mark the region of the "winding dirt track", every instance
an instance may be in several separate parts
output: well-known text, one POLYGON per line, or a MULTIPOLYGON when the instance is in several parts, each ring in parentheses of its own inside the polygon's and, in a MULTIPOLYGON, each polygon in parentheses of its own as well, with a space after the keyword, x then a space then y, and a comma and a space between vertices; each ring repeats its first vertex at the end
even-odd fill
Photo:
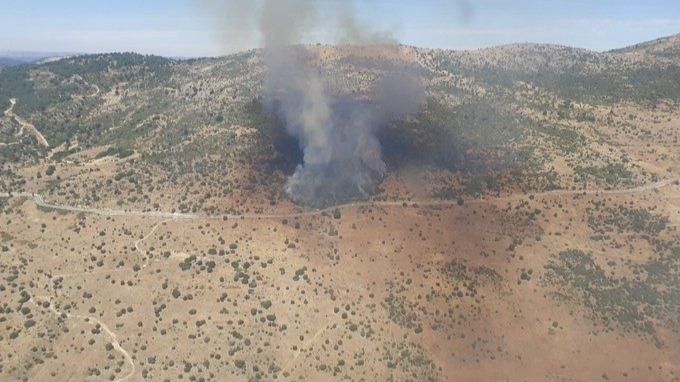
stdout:
POLYGON ((58 317, 74 318, 81 319, 93 325, 98 324, 111 339, 111 343, 114 349, 121 354, 122 354, 126 361, 130 366, 130 371, 124 376, 113 382, 124 382, 135 374, 136 370, 136 367, 131 356, 120 344, 114 332, 103 322, 95 317, 83 315, 65 313, 56 309, 52 303, 50 297, 31 297, 30 302, 39 307, 43 307, 44 306, 35 300, 42 300, 49 303, 48 309, 55 315, 58 317))
MULTIPOLYGON (((445 200, 431 199, 416 201, 369 201, 348 203, 315 210, 280 214, 237 214, 215 215, 175 213, 148 211, 103 209, 80 206, 72 206, 47 203, 40 194, 23 192, 17 193, 6 193, 0 193, 0 198, 26 197, 33 200, 36 205, 45 208, 63 211, 94 214, 104 216, 129 216, 162 218, 179 220, 184 219, 190 220, 195 219, 221 219, 225 216, 229 219, 275 219, 316 216, 336 210, 367 207, 407 207, 420 206, 424 207, 451 206, 458 205, 456 200, 445 200)), ((542 197, 572 195, 618 195, 643 193, 662 188, 680 182, 680 178, 665 180, 632 188, 611 190, 555 190, 537 193, 521 194, 514 194, 506 196, 466 200, 465 204, 479 204, 491 202, 521 200, 531 196, 536 197, 542 197)))
POLYGON ((16 100, 17 99, 13 98, 9 100, 11 105, 7 110, 4 111, 4 115, 15 119, 21 126, 22 130, 28 130, 38 141, 41 145, 45 147, 49 147, 49 143, 40 132, 36 129, 34 125, 28 122, 14 113, 13 110, 16 104, 16 100))

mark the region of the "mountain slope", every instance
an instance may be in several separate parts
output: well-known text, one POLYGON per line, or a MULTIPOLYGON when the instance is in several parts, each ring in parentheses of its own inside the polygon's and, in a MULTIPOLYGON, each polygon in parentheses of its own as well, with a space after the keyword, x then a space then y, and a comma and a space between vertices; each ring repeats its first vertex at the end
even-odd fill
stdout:
MULTIPOLYGON (((674 108, 680 100, 680 76, 679 63, 646 55, 595 52, 555 45, 517 44, 473 51, 447 51, 402 46, 378 51, 364 48, 321 46, 309 47, 313 65, 323 72, 328 90, 368 100, 366 90, 391 67, 407 65, 427 87, 426 98, 418 115, 376 127, 391 177, 409 166, 431 166, 438 171, 453 171, 463 182, 452 189, 449 182, 433 185, 428 193, 441 195, 470 194, 503 189, 502 184, 522 184, 523 189, 539 191, 567 187, 583 187, 591 179, 606 185, 637 184, 663 174, 633 167, 620 149, 603 153, 597 143, 606 132, 622 122, 628 130, 633 122, 603 113, 631 104, 641 108, 662 103, 674 108), (553 165, 555 159, 562 163, 559 169, 553 165), (584 165, 586 156, 595 164, 584 165)), ((297 143, 261 100, 264 72, 259 50, 224 57, 183 61, 124 53, 72 57, 44 64, 9 68, 0 73, 0 109, 8 109, 10 97, 18 99, 14 113, 34 125, 51 145, 49 152, 34 144, 11 118, 4 117, 1 153, 10 159, 3 163, 20 166, 39 157, 56 161, 71 160, 91 151, 122 159, 136 155, 135 166, 116 162, 117 175, 135 174, 137 180, 170 188, 179 181, 196 189, 209 187, 211 195, 252 194, 266 195, 269 201, 285 200, 282 190, 286 178, 302 159, 297 143), (14 144, 25 139, 27 144, 14 144)), ((162 202, 184 211, 232 208, 203 205, 211 198, 195 204, 170 199, 162 202)), ((96 197, 103 202, 143 204, 141 198, 121 199, 105 188, 96 197)), ((76 186, 87 200, 92 203, 91 183, 76 186)))
POLYGON ((673 60, 680 60, 680 34, 664 37, 650 41, 637 44, 627 47, 610 51, 611 53, 634 54, 643 54, 651 56, 673 60))

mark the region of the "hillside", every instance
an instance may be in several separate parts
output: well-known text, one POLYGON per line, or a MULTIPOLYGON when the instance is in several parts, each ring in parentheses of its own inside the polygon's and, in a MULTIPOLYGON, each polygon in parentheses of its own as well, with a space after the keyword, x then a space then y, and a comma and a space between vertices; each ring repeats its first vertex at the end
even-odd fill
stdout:
MULTIPOLYGON (((51 145, 52 160, 59 164, 102 146, 136 153, 135 169, 127 169, 125 161, 115 164, 120 174, 144 172, 135 176, 144 183, 156 183, 158 187, 168 187, 180 178, 185 178, 184 184, 212 184, 208 193, 250 193, 250 188, 259 188, 271 198, 279 199, 281 176, 295 166, 300 154, 280 126, 273 124, 259 103, 263 72, 257 51, 222 58, 182 61, 126 54, 75 57, 41 65, 7 69, 0 77, 0 108, 8 109, 10 98, 17 98, 15 113, 34 125, 51 145), (247 184, 213 174, 246 165, 252 170, 247 184)), ((635 163, 623 163, 584 144, 566 158, 568 171, 558 172, 549 165, 575 141, 562 135, 594 144, 592 138, 603 135, 600 123, 615 123, 608 111, 632 103, 645 108, 661 103, 675 109, 680 93, 680 73, 677 62, 646 60, 624 54, 598 53, 564 47, 539 45, 514 45, 469 52, 457 52, 401 47, 401 58, 415 62, 428 86, 427 103, 416 120, 395 122, 382 128, 383 150, 393 172, 412 162, 448 170, 462 170, 466 177, 514 169, 527 191, 570 187, 582 183, 577 156, 598 157, 603 166, 621 167, 631 185, 651 177, 630 167, 635 163), (546 144, 559 150, 535 155, 546 144), (523 140, 530 134, 536 139, 523 140)), ((328 73, 329 86, 345 92, 360 92, 380 75, 372 61, 383 57, 346 58, 347 52, 329 47, 320 47, 318 64, 328 73)), ((34 144, 6 146, 2 153, 17 158, 40 158, 50 154, 34 144)), ((82 201, 92 203, 89 180, 68 193, 86 198, 82 201)), ((3 120, 6 145, 16 141, 12 118, 3 120)), ((157 204, 170 208, 185 204, 191 209, 206 209, 167 199, 157 204)), ((103 201, 121 203, 112 196, 98 196, 103 201)), ((497 183, 509 182, 497 173, 497 183)))
POLYGON ((646 55, 664 59, 673 60, 677 61, 680 57, 680 34, 669 36, 623 48, 610 51, 611 53, 620 54, 627 54, 646 55))

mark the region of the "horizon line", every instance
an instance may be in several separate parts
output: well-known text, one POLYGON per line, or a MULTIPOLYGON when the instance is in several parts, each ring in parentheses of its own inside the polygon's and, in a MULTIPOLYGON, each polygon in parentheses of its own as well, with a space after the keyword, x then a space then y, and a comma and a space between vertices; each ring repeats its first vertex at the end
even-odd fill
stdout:
MULTIPOLYGON (((264 49, 263 47, 253 47, 233 52, 214 55, 209 54, 192 56, 184 55, 160 54, 131 50, 94 51, 86 52, 71 52, 59 50, 47 51, 5 49, 0 51, 0 57, 9 58, 32 57, 36 62, 48 58, 65 58, 126 53, 180 60, 205 59, 227 57, 264 49)), ((598 53, 607 53, 675 37, 680 36, 680 32, 662 36, 650 40, 646 40, 620 47, 616 47, 604 50, 596 50, 575 46, 558 43, 535 42, 527 41, 491 45, 475 48, 462 49, 420 46, 403 43, 364 45, 321 43, 321 42, 290 45, 293 46, 330 46, 334 47, 345 46, 352 46, 356 47, 367 46, 379 46, 394 45, 413 48, 422 49, 464 52, 469 51, 477 51, 517 45, 531 45, 564 47, 598 53)), ((26 64, 35 63, 28 60, 26 64)))

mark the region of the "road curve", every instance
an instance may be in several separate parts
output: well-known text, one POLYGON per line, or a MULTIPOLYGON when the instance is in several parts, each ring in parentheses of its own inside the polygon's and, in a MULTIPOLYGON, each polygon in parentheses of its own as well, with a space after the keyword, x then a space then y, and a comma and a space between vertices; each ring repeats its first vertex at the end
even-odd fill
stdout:
POLYGON ((4 115, 13 118, 21 125, 22 129, 28 130, 38 141, 41 145, 45 147, 49 147, 49 143, 44 137, 37 129, 34 125, 28 122, 14 113, 13 110, 16 104, 16 100, 17 99, 13 98, 9 100, 11 105, 7 110, 4 111, 4 115))
MULTIPOLYGON (((0 198, 6 198, 23 197, 31 199, 39 207, 63 211, 92 214, 104 216, 118 216, 151 217, 177 220, 210 219, 221 219, 225 217, 229 219, 275 219, 316 216, 336 210, 366 207, 404 207, 421 206, 425 207, 442 206, 457 206, 457 200, 448 200, 432 199, 413 201, 371 201, 353 202, 309 211, 280 214, 237 214, 215 215, 177 213, 150 211, 103 209, 79 206, 62 205, 47 203, 40 194, 23 192, 17 193, 6 193, 0 193, 0 198)), ((680 178, 676 179, 668 179, 632 188, 609 190, 553 190, 544 192, 523 194, 515 194, 506 196, 466 200, 465 204, 478 204, 491 202, 520 200, 531 196, 538 197, 573 195, 618 195, 642 193, 661 188, 680 182, 680 178)))

